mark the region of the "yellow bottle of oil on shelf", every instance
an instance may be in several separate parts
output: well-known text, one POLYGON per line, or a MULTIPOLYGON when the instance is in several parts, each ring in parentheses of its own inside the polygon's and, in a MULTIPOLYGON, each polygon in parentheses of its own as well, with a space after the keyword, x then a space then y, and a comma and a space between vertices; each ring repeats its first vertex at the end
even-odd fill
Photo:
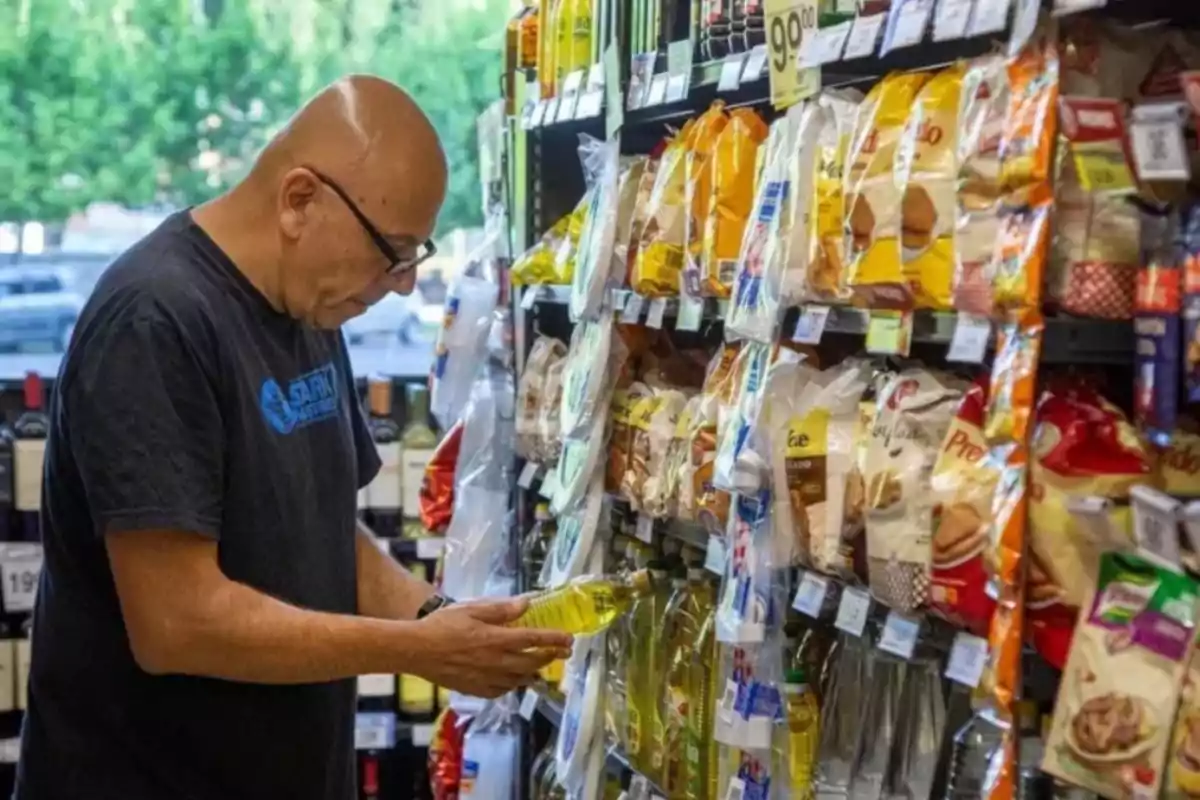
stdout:
POLYGON ((670 596, 670 586, 667 580, 667 574, 655 563, 650 566, 652 591, 638 598, 630 612, 630 648, 626 673, 629 756, 635 767, 655 783, 661 783, 663 763, 663 743, 660 737, 663 728, 659 715, 665 664, 664 640, 662 626, 664 615, 670 596))
POLYGON ((787 671, 784 689, 789 734, 788 739, 788 767, 792 799, 803 800, 813 797, 813 774, 816 762, 819 733, 820 709, 813 687, 809 685, 806 672, 800 668, 787 671))
POLYGON ((696 651, 688 675, 688 693, 687 724, 685 738, 685 786, 682 796, 685 800, 715 800, 719 797, 717 768, 718 762, 717 746, 714 736, 713 723, 717 693, 717 655, 715 634, 716 618, 715 596, 710 585, 706 602, 707 609, 702 619, 696 639, 696 651))
POLYGON ((552 629, 575 635, 591 635, 601 632, 631 608, 639 597, 652 594, 652 579, 649 572, 642 570, 626 576, 582 578, 555 589, 546 591, 533 596, 525 613, 510 626, 552 629))
POLYGON ((664 742, 665 761, 662 787, 670 797, 684 797, 689 783, 689 769, 692 759, 688 758, 689 716, 694 706, 703 706, 703 692, 698 692, 693 677, 696 666, 696 646, 701 638, 704 622, 712 612, 715 603, 713 583, 702 569, 687 570, 685 584, 676 590, 668 607, 665 627, 667 642, 667 687, 660 716, 665 723, 664 742))

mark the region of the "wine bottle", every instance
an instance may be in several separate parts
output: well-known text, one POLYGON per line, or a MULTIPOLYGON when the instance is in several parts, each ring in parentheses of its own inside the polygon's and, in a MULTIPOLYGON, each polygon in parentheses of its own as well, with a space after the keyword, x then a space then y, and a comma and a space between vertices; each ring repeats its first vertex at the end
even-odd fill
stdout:
POLYGON ((14 437, 12 430, 4 420, 0 419, 0 541, 9 541, 13 539, 16 533, 12 524, 15 512, 14 505, 14 437))
POLYGON ((429 424, 430 398, 428 389, 423 385, 409 384, 407 388, 407 419, 401 439, 403 448, 402 484, 403 488, 402 505, 406 522, 405 530, 415 536, 426 535, 420 524, 420 495, 425 469, 433 455, 439 439, 429 424))
POLYGON ((381 463, 379 472, 367 488, 367 497, 369 525, 380 537, 395 537, 400 531, 402 498, 401 491, 401 451, 399 426, 392 417, 393 397, 393 386, 390 378, 380 376, 371 378, 368 382, 369 414, 369 426, 381 463))
POLYGON ((25 377, 23 390, 25 410, 14 425, 14 505, 17 512, 19 529, 14 532, 15 537, 27 541, 40 541, 40 513, 44 460, 49 421, 43 409, 44 397, 42 380, 36 372, 28 372, 25 377))

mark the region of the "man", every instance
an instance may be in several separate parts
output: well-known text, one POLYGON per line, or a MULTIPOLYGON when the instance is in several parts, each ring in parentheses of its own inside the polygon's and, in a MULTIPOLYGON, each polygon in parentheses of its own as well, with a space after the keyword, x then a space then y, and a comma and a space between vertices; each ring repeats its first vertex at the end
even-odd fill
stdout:
POLYGON ((90 298, 59 376, 48 445, 43 520, 46 556, 34 620, 33 663, 16 794, 19 800, 352 800, 354 792, 353 719, 356 674, 404 672, 474 695, 494 696, 529 682, 537 669, 570 651, 569 636, 503 626, 523 613, 523 600, 438 606, 432 590, 382 554, 355 518, 356 490, 370 481, 380 466, 358 404, 339 326, 391 292, 410 292, 446 189, 445 158, 429 121, 401 89, 377 78, 349 76, 319 94, 267 147, 244 182, 212 203, 174 216, 112 264, 90 298))

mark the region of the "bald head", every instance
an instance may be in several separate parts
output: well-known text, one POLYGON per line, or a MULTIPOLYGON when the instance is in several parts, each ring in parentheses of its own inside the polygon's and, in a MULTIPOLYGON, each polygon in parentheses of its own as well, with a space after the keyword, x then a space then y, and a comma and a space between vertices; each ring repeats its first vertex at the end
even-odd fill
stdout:
POLYGON ((375 76, 353 75, 338 80, 313 97, 265 147, 245 181, 228 194, 193 215, 234 258, 274 305, 296 318, 318 327, 335 328, 392 292, 411 293, 416 271, 402 267, 420 255, 432 234, 448 183, 445 156, 433 125, 409 95, 396 85, 375 76))

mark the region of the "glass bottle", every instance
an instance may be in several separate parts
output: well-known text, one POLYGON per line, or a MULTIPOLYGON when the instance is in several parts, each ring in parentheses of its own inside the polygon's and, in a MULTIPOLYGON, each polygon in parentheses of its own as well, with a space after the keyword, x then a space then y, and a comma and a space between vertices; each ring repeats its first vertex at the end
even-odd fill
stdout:
POLYGON ((14 533, 16 537, 28 541, 40 541, 40 514, 45 450, 50 421, 44 411, 44 392, 41 377, 35 372, 27 372, 24 381, 23 390, 25 410, 14 424, 14 506, 17 518, 17 529, 14 533))
POLYGON ((401 437, 403 451, 401 472, 402 504, 405 521, 405 534, 411 537, 420 537, 425 533, 419 522, 420 512, 420 495, 425 469, 432 457, 438 443, 438 436, 429 425, 430 409, 429 389, 423 384, 408 384, 407 389, 407 421, 401 437))
POLYGON ((368 379, 368 424, 381 464, 379 472, 366 488, 366 523, 377 535, 385 537, 396 537, 400 531, 402 496, 400 427, 393 418, 393 386, 391 378, 376 376, 368 379))

